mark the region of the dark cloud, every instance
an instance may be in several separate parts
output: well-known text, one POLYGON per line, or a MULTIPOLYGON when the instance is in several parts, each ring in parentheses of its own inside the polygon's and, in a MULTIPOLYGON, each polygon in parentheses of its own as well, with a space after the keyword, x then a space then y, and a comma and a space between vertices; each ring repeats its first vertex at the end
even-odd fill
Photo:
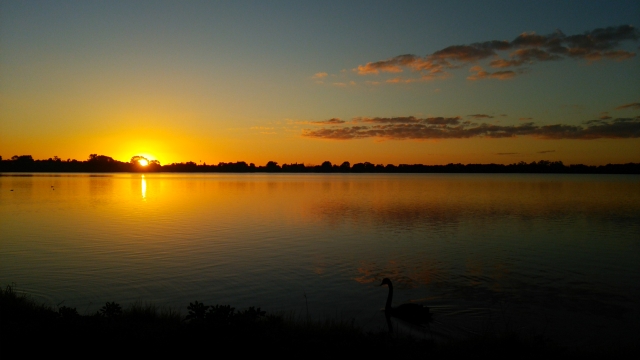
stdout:
POLYGON ((519 119, 519 120, 524 121, 528 121, 534 119, 531 117, 522 117, 520 118, 519 119))
POLYGON ((496 55, 495 50, 505 50, 509 48, 509 44, 506 42, 498 42, 499 47, 495 47, 491 44, 481 43, 483 44, 461 45, 450 46, 444 49, 434 52, 432 55, 428 56, 428 60, 446 65, 451 67, 451 61, 460 62, 473 62, 487 58, 496 55))
POLYGON ((637 103, 631 103, 622 105, 615 108, 616 110, 625 109, 640 109, 640 102, 635 102, 637 103))
MULTIPOLYGON (((443 78, 442 74, 449 69, 454 69, 486 59, 493 58, 489 65, 494 68, 502 68, 517 67, 538 62, 559 60, 567 58, 584 59, 590 61, 595 61, 603 59, 624 60, 634 57, 635 53, 615 48, 623 41, 640 39, 640 32, 630 25, 624 25, 616 27, 600 28, 580 34, 567 36, 559 30, 549 35, 540 35, 533 33, 525 33, 521 34, 511 41, 495 40, 467 45, 452 45, 423 57, 411 54, 402 55, 386 60, 368 63, 357 67, 357 72, 362 75, 375 74, 382 72, 399 73, 406 69, 421 72, 421 77, 416 81, 433 79, 438 77, 443 78), (510 51, 507 58, 498 58, 500 52, 510 51)), ((481 69, 477 69, 475 74, 468 77, 469 80, 489 79, 491 78, 504 80, 514 77, 519 72, 509 71, 487 72, 481 69)))
POLYGON ((516 72, 509 70, 493 72, 493 73, 485 71, 479 66, 474 66, 469 70, 476 73, 467 77, 468 80, 496 79, 503 80, 510 79, 516 76, 516 72))
POLYGON ((466 115, 469 117, 472 117, 477 119, 482 118, 494 118, 494 116, 492 116, 485 114, 474 114, 470 115, 466 115))
MULTIPOLYGON (((451 117, 447 118, 441 117, 432 117, 430 118, 422 119, 422 122, 426 124, 437 125, 456 125, 460 123, 460 117, 451 117)), ((470 122, 466 121, 462 123, 465 124, 470 124, 470 122)))
POLYGON ((548 153, 552 153, 556 151, 554 150, 546 150, 542 151, 538 151, 537 153, 541 154, 548 153))
POLYGON ((629 40, 637 40, 640 36, 636 29, 629 25, 622 25, 624 26, 614 27, 600 28, 578 35, 567 36, 563 38, 564 41, 570 49, 605 50, 613 49, 620 41, 629 40))
POLYGON ((311 123, 316 124, 330 124, 328 125, 335 124, 340 124, 345 123, 345 121, 338 118, 332 118, 332 119, 321 121, 311 121, 311 123))
POLYGON ((479 137, 494 138, 503 138, 519 136, 531 136, 546 139, 588 139, 611 138, 640 138, 640 117, 603 120, 599 119, 585 122, 584 126, 559 124, 553 125, 537 125, 532 122, 515 125, 478 124, 467 122, 460 123, 459 117, 451 118, 434 118, 420 119, 413 117, 405 117, 403 118, 358 118, 360 122, 370 123, 375 125, 335 128, 326 128, 314 130, 308 129, 303 131, 303 136, 307 137, 331 139, 344 139, 377 138, 394 140, 425 139, 458 139, 479 137), (408 119, 404 123, 399 119, 408 119))
POLYGON ((510 44, 511 46, 518 47, 535 47, 550 46, 551 43, 557 43, 557 39, 565 36, 560 31, 556 31, 552 36, 548 36, 538 35, 533 32, 529 33, 523 33, 516 37, 510 44))
POLYGON ((629 59, 636 56, 636 54, 632 52, 621 50, 618 50, 614 51, 609 51, 602 54, 605 57, 614 60, 622 61, 623 60, 629 59))
POLYGON ((562 58, 561 56, 547 52, 543 50, 536 48, 529 48, 525 49, 518 49, 512 52, 509 60, 499 59, 491 61, 490 66, 496 68, 502 68, 520 66, 526 63, 532 63, 535 61, 545 61, 558 60, 562 58))
POLYGON ((377 117, 373 118, 359 117, 353 119, 353 122, 358 123, 362 122, 365 123, 417 123, 421 120, 410 115, 410 117, 404 117, 382 118, 377 117))
POLYGON ((441 67, 431 62, 426 61, 418 56, 409 54, 400 55, 390 59, 386 60, 369 63, 358 66, 357 70, 359 74, 363 75, 368 74, 377 74, 380 72, 388 72, 393 73, 402 72, 404 67, 408 67, 417 70, 424 70, 435 69, 435 71, 441 70, 441 67))
POLYGON ((419 118, 411 116, 407 117, 402 117, 384 118, 374 117, 376 118, 357 117, 353 119, 353 123, 366 123, 389 124, 408 124, 419 123, 433 125, 456 125, 460 123, 460 117, 451 117, 447 118, 441 117, 419 118))

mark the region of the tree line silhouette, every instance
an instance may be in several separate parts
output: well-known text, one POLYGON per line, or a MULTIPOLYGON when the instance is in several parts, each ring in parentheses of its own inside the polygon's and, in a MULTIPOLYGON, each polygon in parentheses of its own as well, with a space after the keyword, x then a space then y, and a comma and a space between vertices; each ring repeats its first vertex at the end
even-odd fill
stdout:
POLYGON ((506 165, 502 164, 460 164, 434 165, 412 164, 387 165, 375 164, 368 162, 352 164, 346 161, 339 165, 326 161, 319 165, 306 165, 301 163, 281 164, 270 160, 265 166, 257 166, 253 163, 248 164, 243 161, 225 163, 221 162, 216 165, 209 165, 205 163, 198 164, 192 161, 162 165, 156 160, 149 160, 141 156, 135 156, 128 162, 123 162, 104 155, 90 154, 88 160, 82 161, 71 159, 63 160, 56 156, 48 159, 36 160, 30 155, 15 155, 10 159, 3 159, 0 155, 0 172, 219 172, 242 173, 569 173, 592 174, 640 174, 640 163, 610 164, 596 166, 579 164, 564 165, 562 161, 554 161, 542 160, 535 162, 527 163, 523 161, 506 165), (149 163, 144 167, 141 162, 149 163))

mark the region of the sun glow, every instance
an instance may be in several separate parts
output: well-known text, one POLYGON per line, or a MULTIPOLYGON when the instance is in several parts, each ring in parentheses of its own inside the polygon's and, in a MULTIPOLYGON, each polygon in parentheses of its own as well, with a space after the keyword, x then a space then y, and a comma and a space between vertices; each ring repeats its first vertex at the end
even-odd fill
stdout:
POLYGON ((149 161, 145 159, 139 159, 138 162, 138 164, 142 166, 146 166, 149 165, 149 161))

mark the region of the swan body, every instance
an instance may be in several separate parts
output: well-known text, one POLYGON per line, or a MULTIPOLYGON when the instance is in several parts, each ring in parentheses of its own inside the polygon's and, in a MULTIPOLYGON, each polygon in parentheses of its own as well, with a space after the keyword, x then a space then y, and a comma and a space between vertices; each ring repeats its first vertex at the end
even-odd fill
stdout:
POLYGON ((389 317, 394 317, 414 325, 428 325, 432 320, 432 316, 429 307, 420 304, 408 303, 402 304, 396 307, 391 306, 393 294, 393 286, 389 278, 384 278, 380 286, 387 285, 389 290, 385 307, 385 313, 389 327, 390 332, 391 330, 390 320, 389 317))

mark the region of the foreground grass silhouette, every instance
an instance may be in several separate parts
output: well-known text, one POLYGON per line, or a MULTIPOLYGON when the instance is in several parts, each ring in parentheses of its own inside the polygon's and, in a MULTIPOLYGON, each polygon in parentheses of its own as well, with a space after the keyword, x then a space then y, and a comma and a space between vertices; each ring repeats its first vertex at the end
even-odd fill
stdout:
POLYGON ((275 355, 281 358, 332 358, 345 356, 379 358, 428 358, 432 359, 487 356, 493 358, 526 359, 554 357, 572 358, 601 357, 608 354, 572 353, 548 341, 525 341, 514 335, 500 336, 481 336, 460 341, 439 343, 402 336, 365 332, 349 321, 330 320, 322 321, 301 320, 290 316, 268 314, 259 307, 238 311, 227 305, 208 306, 197 301, 187 307, 188 315, 184 316, 178 311, 146 303, 135 303, 124 309, 116 302, 107 302, 96 314, 80 315, 75 308, 50 306, 36 303, 31 297, 17 293, 10 285, 0 290, 0 342, 5 349, 21 350, 27 353, 57 353, 98 355, 102 354, 185 355, 275 355))

